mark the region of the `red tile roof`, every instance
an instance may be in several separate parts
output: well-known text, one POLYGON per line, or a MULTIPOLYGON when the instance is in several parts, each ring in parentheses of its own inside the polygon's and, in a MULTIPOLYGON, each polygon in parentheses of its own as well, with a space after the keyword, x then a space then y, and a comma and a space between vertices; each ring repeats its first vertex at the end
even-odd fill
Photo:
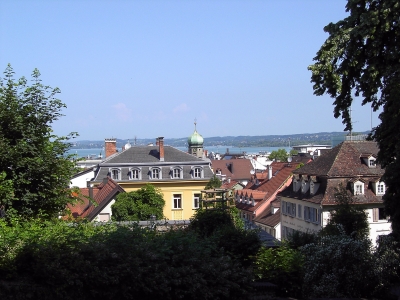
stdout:
POLYGON ((376 157, 378 150, 377 143, 370 141, 345 141, 322 155, 314 161, 293 172, 300 180, 300 176, 305 177, 309 176, 314 177, 316 182, 321 184, 315 194, 311 195, 309 191, 302 193, 300 188, 296 193, 291 186, 279 194, 279 196, 287 197, 324 205, 335 205, 335 195, 340 184, 347 188, 347 193, 352 194, 350 183, 359 180, 365 184, 364 194, 355 196, 354 197, 356 204, 365 204, 382 203, 382 196, 378 196, 374 194, 371 188, 372 183, 375 183, 383 175, 384 171, 378 164, 374 167, 370 167, 362 160, 372 156, 376 157))
POLYGON ((105 178, 102 183, 97 186, 93 187, 93 201, 98 205, 93 205, 89 200, 89 188, 80 188, 80 201, 74 205, 70 204, 67 205, 72 214, 73 218, 87 218, 92 221, 102 209, 119 193, 126 192, 115 181, 110 178, 105 178))

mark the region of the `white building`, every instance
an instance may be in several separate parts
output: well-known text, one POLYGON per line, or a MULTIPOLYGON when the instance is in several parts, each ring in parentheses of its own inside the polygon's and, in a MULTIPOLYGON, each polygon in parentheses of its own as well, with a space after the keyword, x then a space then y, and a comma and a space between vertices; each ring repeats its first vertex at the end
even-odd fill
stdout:
POLYGON ((374 244, 380 235, 388 235, 391 231, 391 225, 386 218, 382 197, 385 192, 385 184, 381 180, 384 170, 375 163, 378 151, 377 143, 369 141, 345 141, 312 162, 294 171, 292 184, 278 196, 281 202, 281 234, 283 239, 295 230, 306 232, 315 232, 326 226, 329 220, 330 211, 336 209, 335 194, 340 185, 346 188, 346 192, 354 196, 355 204, 364 208, 368 214, 368 220, 370 227, 370 238, 374 244))

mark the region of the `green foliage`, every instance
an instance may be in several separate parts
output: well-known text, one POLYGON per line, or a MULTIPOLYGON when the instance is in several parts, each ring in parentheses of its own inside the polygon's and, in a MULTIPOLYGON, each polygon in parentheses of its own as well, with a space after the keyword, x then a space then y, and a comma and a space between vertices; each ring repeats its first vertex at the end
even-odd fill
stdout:
POLYGON ((317 242, 319 238, 319 233, 305 232, 295 230, 294 232, 287 237, 286 241, 286 245, 292 249, 296 249, 296 250, 303 246, 308 244, 317 242))
POLYGON ((364 1, 348 0, 346 10, 351 14, 346 18, 336 23, 331 23, 323 29, 330 35, 318 52, 314 59, 316 62, 308 68, 312 73, 311 80, 314 84, 314 94, 318 95, 329 94, 334 100, 334 115, 337 119, 341 115, 347 131, 352 129, 350 110, 354 97, 362 97, 362 105, 370 103, 373 110, 378 110, 382 105, 383 109, 379 116, 381 123, 373 129, 370 137, 378 142, 380 150, 378 154, 378 162, 386 169, 383 179, 387 187, 384 197, 385 207, 391 221, 394 234, 400 238, 400 161, 396 158, 400 157, 400 138, 397 131, 400 126, 400 74, 399 67, 400 53, 398 20, 400 16, 400 6, 398 0, 368 0, 364 1))
POLYGON ((262 247, 256 255, 254 271, 257 278, 261 280, 270 282, 276 284, 278 287, 278 291, 281 296, 286 296, 297 297, 301 295, 302 281, 302 271, 303 259, 302 255, 298 250, 290 248, 289 244, 282 244, 281 246, 274 248, 266 248, 262 247))
POLYGON ((112 220, 117 221, 138 221, 149 220, 153 214, 159 220, 164 218, 163 209, 165 205, 165 201, 162 193, 160 189, 151 184, 146 184, 145 186, 136 191, 125 193, 120 193, 117 197, 115 202, 112 206, 112 220))
POLYGON ((273 151, 271 152, 268 158, 270 159, 268 160, 273 160, 278 161, 278 160, 282 162, 286 162, 289 156, 285 149, 277 149, 279 150, 273 151))
POLYGON ((0 272, 0 297, 10 299, 139 299, 246 299, 249 291, 251 275, 236 259, 228 255, 215 245, 213 239, 201 239, 193 233, 179 230, 158 234, 154 231, 140 228, 136 225, 120 226, 110 223, 101 224, 85 223, 66 224, 60 221, 50 222, 33 221, 28 223, 14 220, 12 226, 7 226, 0 220, 1 239, 0 272))
POLYGON ((206 237, 210 236, 223 227, 227 226, 228 227, 235 227, 233 220, 232 215, 224 210, 220 209, 211 210, 203 209, 198 209, 192 217, 191 216, 190 223, 188 229, 197 233, 202 237, 206 237))
POLYGON ((298 155, 298 151, 293 149, 291 149, 289 153, 291 155, 289 156, 294 156, 298 155))
POLYGON ((376 250, 373 254, 373 258, 374 264, 372 267, 375 276, 375 287, 374 294, 379 295, 383 299, 389 299, 390 287, 397 286, 400 281, 400 250, 399 243, 391 236, 383 236, 378 240, 378 244, 376 250))
POLYGON ((340 234, 337 224, 338 226, 340 224, 344 231, 344 233, 355 238, 364 238, 368 237, 369 233, 369 227, 368 218, 367 214, 363 208, 355 205, 355 201, 352 195, 341 185, 336 189, 335 196, 335 201, 337 205, 334 210, 331 211, 331 216, 328 223, 323 229, 321 234, 330 235, 340 234))
POLYGON ((39 72, 36 68, 32 74, 32 84, 28 85, 27 80, 23 77, 16 81, 13 79, 14 72, 9 64, 4 73, 4 78, 0 78, 0 172, 6 175, 2 177, 2 185, 6 183, 9 190, 9 183, 12 182, 13 197, 1 199, 6 211, 14 209, 21 215, 28 217, 46 214, 49 217, 54 217, 63 211, 69 201, 67 188, 71 177, 74 171, 74 164, 69 157, 64 156, 71 145, 67 141, 76 134, 72 134, 67 137, 58 137, 52 133, 51 124, 62 116, 60 112, 65 106, 60 100, 55 98, 61 90, 42 85, 39 72))
POLYGON ((248 267, 251 262, 251 256, 255 255, 261 246, 261 242, 258 235, 258 232, 254 230, 246 230, 241 222, 236 222, 233 216, 236 212, 232 212, 227 210, 217 209, 215 210, 199 209, 192 218, 187 230, 194 233, 203 239, 208 238, 214 241, 218 248, 219 249, 223 249, 223 251, 241 262, 244 266, 248 267))
POLYGON ((3 212, 0 212, 0 217, 4 217, 5 216, 1 215, 5 213, 5 208, 11 206, 13 201, 15 200, 14 195, 14 191, 13 184, 12 180, 8 179, 7 181, 6 177, 6 173, 4 172, 0 172, 0 210, 3 212))
POLYGON ((369 297, 374 289, 374 276, 372 268, 373 262, 371 248, 371 243, 367 238, 363 238, 356 240, 342 232, 340 234, 321 237, 320 242, 306 245, 300 249, 304 256, 304 277, 303 292, 305 296, 319 298, 326 297, 330 298, 349 297, 369 297))
POLYGON ((209 181, 205 187, 205 190, 217 188, 220 188, 222 184, 221 180, 214 174, 212 178, 209 181))

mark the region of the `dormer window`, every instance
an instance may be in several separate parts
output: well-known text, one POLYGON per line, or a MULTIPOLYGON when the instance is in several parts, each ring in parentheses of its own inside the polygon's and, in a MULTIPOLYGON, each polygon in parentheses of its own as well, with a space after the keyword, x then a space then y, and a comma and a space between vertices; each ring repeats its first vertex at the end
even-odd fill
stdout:
POLYGON ((376 166, 376 162, 375 158, 372 157, 368 160, 368 164, 370 168, 375 168, 376 166))
POLYGON ((159 179, 163 178, 161 176, 161 169, 159 168, 151 168, 149 174, 150 172, 150 179, 159 179))
MULTIPOLYGON (((191 171, 193 179, 194 178, 201 178, 205 177, 203 175, 203 168, 199 166, 194 166, 196 167, 192 167, 192 171, 191 171)), ((218 173, 217 174, 218 176, 218 173)))
POLYGON ((304 179, 302 179, 301 184, 301 191, 303 194, 307 192, 309 188, 309 182, 304 179))
POLYGON ((171 167, 171 171, 170 174, 172 179, 182 179, 183 177, 183 169, 180 167, 171 167))
POLYGON ((363 185, 361 184, 355 184, 355 193, 356 195, 363 194, 363 185))
POLYGON ((361 181, 358 180, 353 183, 353 191, 354 195, 363 195, 364 193, 364 183, 361 181))
POLYGON ((110 171, 111 179, 116 180, 121 180, 121 170, 119 169, 111 169, 110 171))
POLYGON ((385 183, 383 182, 376 182, 376 195, 381 195, 385 194, 385 183))
POLYGON ((140 180, 141 178, 141 172, 140 168, 132 168, 131 170, 130 168, 129 175, 129 179, 132 180, 140 180))
POLYGON ((293 191, 296 192, 299 190, 300 186, 300 182, 298 182, 295 178, 293 181, 293 191))

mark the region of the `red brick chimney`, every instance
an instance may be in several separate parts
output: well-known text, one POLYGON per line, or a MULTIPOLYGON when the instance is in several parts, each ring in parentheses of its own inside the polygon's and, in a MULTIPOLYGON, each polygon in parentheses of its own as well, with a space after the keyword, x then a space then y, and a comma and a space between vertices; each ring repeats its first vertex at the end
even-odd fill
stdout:
POLYGON ((165 137, 160 137, 156 140, 158 140, 159 151, 159 155, 160 161, 164 161, 164 143, 163 138, 165 137))
POLYGON ((116 139, 114 138, 110 138, 112 139, 105 139, 105 156, 106 158, 117 152, 116 143, 116 139))

